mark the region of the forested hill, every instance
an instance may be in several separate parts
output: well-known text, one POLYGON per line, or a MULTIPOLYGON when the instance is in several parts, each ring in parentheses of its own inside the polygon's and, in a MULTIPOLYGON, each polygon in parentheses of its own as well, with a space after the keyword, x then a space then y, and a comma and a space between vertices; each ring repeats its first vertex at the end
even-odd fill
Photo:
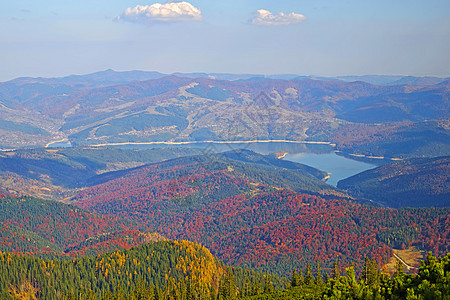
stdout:
POLYGON ((39 254, 46 253, 56 255, 68 255, 75 256, 87 254, 96 254, 115 249, 128 248, 148 241, 164 239, 160 234, 146 232, 145 227, 137 226, 134 222, 114 217, 92 213, 78 207, 58 202, 45 200, 29 197, 5 197, 0 199, 0 251, 12 251, 18 253, 34 253, 39 254))
MULTIPOLYGON (((365 256, 375 258, 380 264, 388 261, 391 255, 391 247, 414 245, 439 255, 449 251, 448 228, 449 209, 395 210, 363 206, 349 201, 345 194, 323 182, 325 173, 303 165, 277 159, 275 155, 263 155, 244 150, 218 154, 205 153, 201 155, 170 159, 162 162, 88 177, 93 185, 78 190, 66 188, 76 194, 73 200, 77 207, 25 197, 9 197, 2 199, 1 240, 2 249, 20 252, 36 252, 49 251, 74 255, 99 253, 109 249, 126 248, 146 241, 162 239, 161 235, 173 239, 184 239, 202 243, 227 264, 286 274, 293 268, 304 268, 308 262, 312 264, 318 259, 324 262, 323 268, 328 270, 337 259, 345 263, 355 262, 356 268, 360 267, 365 256)), ((34 182, 55 182, 70 173, 52 173, 54 166, 65 165, 78 171, 73 175, 91 174, 111 168, 121 168, 114 158, 130 155, 122 167, 137 163, 142 166, 146 160, 180 155, 190 149, 175 151, 145 151, 81 148, 68 149, 38 149, 4 153, 3 162, 12 167, 8 159, 14 159, 22 164, 16 166, 23 176, 33 177, 34 182), (38 170, 44 170, 52 176, 39 176, 38 170)), ((9 170, 4 176, 11 176, 9 170)), ((10 179, 6 183, 15 181, 10 179)))
MULTIPOLYGON (((332 186, 325 183, 326 172, 298 163, 280 160, 273 154, 264 155, 248 150, 235 150, 223 153, 214 153, 203 152, 199 155, 182 157, 131 169, 122 170, 115 172, 110 172, 90 178, 90 186, 92 186, 114 180, 138 178, 148 181, 146 184, 160 184, 159 180, 168 180, 173 179, 176 184, 178 181, 178 176, 192 176, 192 180, 195 180, 196 171, 203 173, 213 173, 218 171, 230 174, 234 177, 246 180, 250 182, 265 184, 272 187, 282 187, 297 191, 302 190, 314 192, 321 192, 332 193, 337 190, 332 186), (162 174, 166 174, 161 178, 156 177, 152 178, 152 175, 162 174), (145 173, 149 176, 144 177, 145 173)), ((198 192, 207 194, 209 191, 204 191, 199 187, 198 192)), ((179 197, 184 197, 181 193, 179 197)))
MULTIPOLYGON (((171 289, 182 290, 203 298, 218 288, 220 281, 225 276, 225 269, 211 254, 207 249, 199 245, 186 241, 162 241, 143 245, 126 251, 116 251, 93 257, 85 257, 73 260, 42 260, 32 256, 20 256, 0 252, 0 299, 14 299, 26 297, 30 299, 69 299, 70 295, 79 297, 81 293, 92 299, 95 294, 99 299, 107 299, 113 293, 122 293, 118 299, 122 299, 130 290, 145 289, 147 294, 157 295, 158 299, 162 299, 162 293, 176 293, 171 289), (163 291, 167 287, 170 291, 163 291)), ((170 299, 182 299, 177 297, 170 299)))
POLYGON ((396 208, 403 207, 450 207, 450 156, 445 157, 429 158, 417 158, 393 162, 358 174, 343 180, 338 183, 338 188, 343 189, 358 197, 362 197, 379 202, 387 206, 396 208))
MULTIPOLYGON (((360 154, 392 157, 441 156, 450 154, 449 131, 448 79, 418 79, 404 78, 393 85, 378 85, 362 82, 370 77, 335 78, 331 80, 323 78, 281 76, 270 78, 257 77, 231 81, 243 77, 238 75, 219 76, 223 79, 205 78, 205 74, 176 74, 180 76, 163 76, 155 73, 147 74, 131 72, 119 73, 110 71, 102 73, 54 79, 24 78, 0 84, 0 148, 5 149, 42 146, 54 141, 70 141, 72 145, 95 145, 109 143, 175 142, 186 141, 279 140, 332 142, 340 150, 355 154, 360 154), (345 82, 356 79, 361 81, 345 82)), ((369 82, 382 84, 385 80, 377 80, 372 78, 369 82)))
POLYGON ((94 257, 87 257, 71 260, 44 260, 31 256, 22 256, 0 252, 0 299, 133 299, 150 299, 154 300, 173 299, 209 299, 213 300, 230 299, 382 299, 447 299, 450 295, 449 283, 450 261, 450 253, 440 258, 436 258, 429 254, 421 264, 417 274, 405 274, 401 262, 397 263, 395 272, 392 276, 384 271, 380 271, 375 261, 366 259, 363 270, 357 274, 353 266, 346 267, 344 273, 336 263, 332 272, 322 272, 319 260, 314 273, 309 265, 303 270, 294 271, 286 288, 282 289, 285 283, 277 277, 238 268, 226 268, 215 259, 208 250, 197 244, 186 241, 161 241, 126 250, 121 250, 107 253, 94 257))
POLYGON ((335 189, 319 190, 312 196, 310 181, 318 187, 327 186, 312 175, 303 176, 304 170, 295 164, 274 161, 275 166, 261 162, 273 158, 244 152, 239 161, 232 158, 235 152, 218 156, 181 158, 141 167, 128 171, 102 175, 98 178, 101 183, 80 191, 74 199, 74 204, 92 211, 132 219, 148 226, 150 230, 158 232, 169 238, 191 240, 205 245, 221 260, 228 264, 275 272, 285 275, 293 268, 303 268, 319 259, 324 262, 324 269, 329 269, 338 259, 347 265, 354 261, 357 267, 362 265, 365 256, 374 257, 380 264, 387 261, 391 255, 391 247, 414 244, 425 250, 431 250, 440 255, 449 251, 448 228, 439 225, 448 223, 449 209, 395 210, 360 205, 341 198, 335 189), (305 177, 307 192, 301 186, 305 177))
POLYGON ((80 188, 92 182, 91 178, 103 173, 131 168, 182 156, 198 154, 199 150, 188 148, 173 148, 140 150, 97 147, 75 147, 71 148, 54 148, 50 149, 42 148, 0 152, 0 188, 21 195, 29 195, 46 199, 59 200, 72 196, 74 189, 80 188))

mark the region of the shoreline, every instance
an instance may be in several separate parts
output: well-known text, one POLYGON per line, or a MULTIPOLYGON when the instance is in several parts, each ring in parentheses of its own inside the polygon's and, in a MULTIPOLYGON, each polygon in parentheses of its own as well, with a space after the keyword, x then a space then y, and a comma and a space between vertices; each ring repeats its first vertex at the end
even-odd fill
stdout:
POLYGON ((400 158, 392 158, 380 156, 375 156, 359 154, 352 154, 337 150, 336 149, 335 153, 341 153, 343 156, 348 155, 346 156, 351 156, 359 158, 365 158, 377 160, 383 160, 400 161, 404 159, 400 158))
MULTIPOLYGON (((86 147, 95 147, 122 146, 133 145, 137 146, 154 145, 175 145, 206 144, 240 144, 263 143, 280 143, 303 144, 328 145, 335 149, 336 144, 330 142, 310 141, 303 141, 283 140, 254 140, 232 141, 216 141, 212 140, 202 141, 183 141, 175 142, 165 141, 143 142, 127 142, 109 143, 105 143, 90 145, 79 145, 86 147)), ((338 150, 334 150, 335 154, 340 154, 344 156, 351 156, 357 158, 364 158, 378 160, 383 160, 400 161, 404 159, 400 158, 389 158, 387 157, 348 153, 338 150)), ((50 142, 45 145, 45 148, 53 148, 49 146, 55 143, 69 142, 68 138, 50 142)), ((9 150, 2 150, 3 151, 11 151, 9 150)), ((287 154, 286 153, 282 158, 287 154)))
POLYGON ((178 145, 201 144, 206 143, 219 144, 239 144, 262 143, 277 143, 275 142, 283 143, 306 144, 310 144, 329 145, 333 147, 334 144, 330 142, 301 141, 283 140, 256 140, 234 141, 216 141, 211 140, 207 141, 191 141, 169 142, 162 141, 154 142, 133 142, 111 143, 106 143, 91 145, 87 145, 85 146, 96 147, 115 146, 138 145, 178 145))
POLYGON ((66 139, 62 139, 50 142, 45 145, 44 148, 49 148, 50 145, 56 143, 69 142, 69 139, 65 138, 66 139))

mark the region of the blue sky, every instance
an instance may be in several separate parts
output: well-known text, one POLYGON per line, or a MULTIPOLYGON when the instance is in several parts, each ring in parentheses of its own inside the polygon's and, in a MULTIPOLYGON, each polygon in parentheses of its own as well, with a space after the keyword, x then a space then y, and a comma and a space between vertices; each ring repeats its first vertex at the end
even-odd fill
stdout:
POLYGON ((154 70, 166 73, 177 72, 217 72, 269 74, 292 73, 303 75, 328 75, 388 74, 450 76, 450 0, 398 0, 394 1, 334 0, 281 0, 277 1, 255 0, 251 1, 241 0, 196 0, 180 2, 108 0, 84 0, 72 1, 50 0, 1 0, 0 5, 0 82, 21 76, 42 76, 46 77, 88 73, 111 68, 115 70, 154 70), (154 13, 159 2, 166 11, 154 13), (177 8, 188 8, 180 13, 177 8))

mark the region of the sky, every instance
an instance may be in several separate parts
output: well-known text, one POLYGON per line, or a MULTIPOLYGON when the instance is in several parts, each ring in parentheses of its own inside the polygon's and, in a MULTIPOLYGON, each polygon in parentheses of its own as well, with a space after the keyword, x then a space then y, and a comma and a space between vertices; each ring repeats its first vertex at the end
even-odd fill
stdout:
POLYGON ((0 0, 0 82, 24 76, 41 77, 56 77, 74 74, 85 74, 108 69, 119 71, 137 70, 158 71, 163 73, 186 72, 276 74, 320 75, 325 76, 377 74, 450 77, 450 1, 446 0, 277 0, 226 0, 151 1, 147 0, 84 0, 72 1, 50 0, 0 0))

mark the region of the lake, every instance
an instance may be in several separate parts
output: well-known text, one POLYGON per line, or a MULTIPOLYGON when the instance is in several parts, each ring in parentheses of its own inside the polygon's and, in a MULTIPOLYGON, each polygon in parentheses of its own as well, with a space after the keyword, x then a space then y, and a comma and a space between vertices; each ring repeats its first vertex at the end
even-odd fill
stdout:
POLYGON ((338 181, 369 169, 377 167, 377 165, 370 163, 355 160, 345 157, 337 155, 334 151, 333 147, 329 145, 311 144, 276 142, 254 142, 252 143, 233 143, 229 144, 217 143, 197 143, 177 145, 158 144, 144 145, 127 145, 113 146, 125 149, 145 149, 171 147, 187 147, 204 149, 204 151, 209 151, 221 152, 242 149, 248 149, 260 153, 287 152, 288 154, 283 159, 311 166, 324 171, 330 173, 330 177, 326 182, 331 185, 336 186, 338 181))
POLYGON ((331 185, 336 186, 339 180, 341 180, 377 166, 369 163, 358 161, 337 155, 334 151, 330 153, 324 153, 320 154, 312 153, 294 153, 286 155, 284 159, 308 165, 327 172, 330 173, 330 178, 326 182, 331 185))

